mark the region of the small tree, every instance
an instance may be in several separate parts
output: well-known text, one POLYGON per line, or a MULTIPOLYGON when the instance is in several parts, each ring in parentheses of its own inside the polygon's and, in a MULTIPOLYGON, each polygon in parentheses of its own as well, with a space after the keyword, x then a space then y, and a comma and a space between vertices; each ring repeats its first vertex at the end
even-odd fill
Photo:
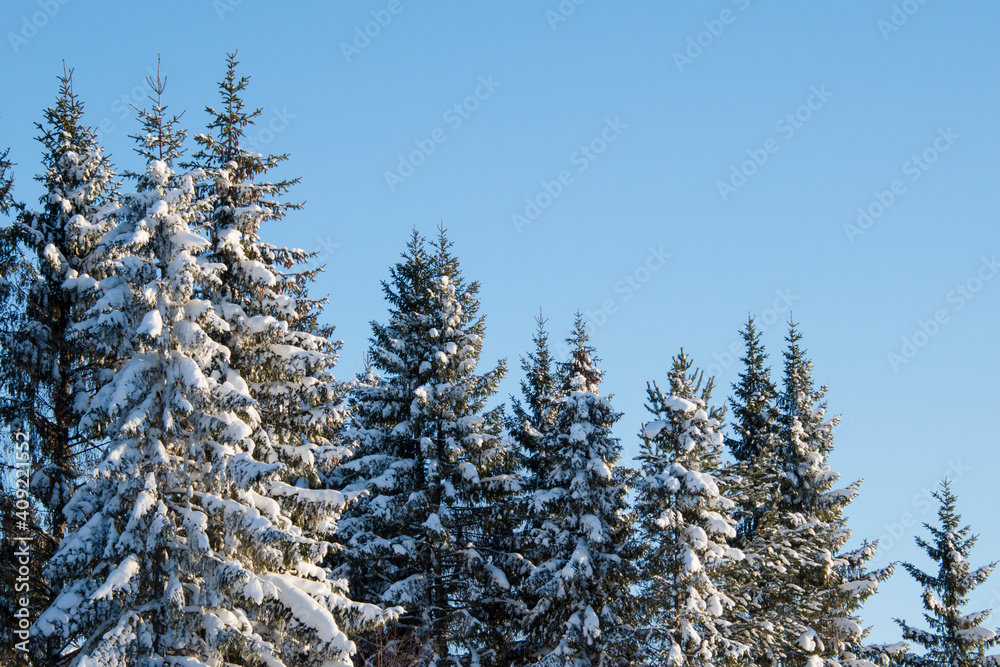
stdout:
POLYGON ((999 638, 995 632, 983 626, 991 610, 965 613, 964 608, 968 601, 968 596, 976 587, 985 582, 995 567, 996 562, 972 570, 968 558, 978 536, 968 534, 971 526, 960 527, 961 517, 956 510, 957 499, 951 491, 949 483, 946 479, 941 485, 941 489, 933 494, 940 504, 938 512, 939 526, 923 525, 931 534, 931 542, 917 536, 914 541, 939 565, 937 575, 926 573, 911 563, 901 564, 924 589, 922 598, 925 611, 924 617, 931 630, 924 630, 911 626, 903 620, 896 619, 902 630, 903 638, 924 648, 926 652, 922 655, 907 653, 902 660, 909 667, 983 667, 996 664, 996 656, 986 656, 984 652, 997 644, 999 638))

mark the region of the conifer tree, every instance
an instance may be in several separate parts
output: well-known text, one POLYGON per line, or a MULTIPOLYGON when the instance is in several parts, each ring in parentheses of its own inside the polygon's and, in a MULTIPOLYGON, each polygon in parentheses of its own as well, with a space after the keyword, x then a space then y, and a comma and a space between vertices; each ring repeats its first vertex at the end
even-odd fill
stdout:
POLYGON ((521 360, 521 367, 525 376, 520 383, 523 400, 512 398, 512 414, 508 421, 508 429, 523 455, 525 470, 523 485, 528 493, 532 492, 539 479, 540 470, 548 464, 543 460, 547 453, 540 440, 552 429, 557 413, 556 409, 559 387, 553 367, 554 361, 548 345, 548 334, 545 329, 545 320, 540 313, 536 321, 537 327, 533 340, 536 348, 521 360))
POLYGON ((793 546, 798 557, 780 575, 786 589, 794 592, 788 601, 785 615, 801 624, 802 630, 788 652, 788 658, 795 662, 824 659, 845 663, 869 652, 861 643, 867 632, 857 614, 863 602, 877 591, 878 583, 890 576, 893 566, 869 572, 865 565, 874 555, 876 545, 865 542, 856 550, 842 551, 851 534, 844 515, 847 506, 856 498, 860 480, 841 488, 833 488, 841 476, 830 468, 827 458, 833 450, 833 431, 840 417, 827 418, 826 387, 814 388, 811 363, 800 344, 802 337, 794 322, 790 322, 785 359, 783 390, 780 396, 779 443, 776 462, 780 470, 775 513, 782 528, 776 533, 793 546))
POLYGON ((669 378, 669 393, 664 393, 655 382, 647 386, 647 408, 654 417, 641 429, 641 477, 637 485, 636 512, 645 550, 641 563, 640 602, 648 612, 644 641, 647 660, 666 665, 710 665, 737 659, 750 649, 732 637, 728 617, 746 610, 734 610, 737 603, 726 595, 717 583, 719 570, 743 559, 743 553, 728 544, 736 538, 735 503, 725 496, 721 462, 723 410, 710 405, 713 382, 710 378, 702 387, 702 374, 691 371, 692 363, 682 349, 674 359, 669 378))
POLYGON ((545 515, 531 510, 536 493, 544 482, 545 470, 551 468, 551 453, 545 448, 544 437, 552 432, 558 412, 558 398, 560 390, 553 357, 550 351, 544 317, 540 314, 535 320, 537 327, 533 337, 534 349, 521 359, 521 366, 524 376, 520 383, 521 397, 511 396, 512 409, 506 424, 513 446, 514 456, 521 471, 521 490, 512 506, 509 523, 513 528, 513 551, 522 556, 514 564, 511 582, 515 588, 520 603, 511 617, 512 627, 507 629, 504 643, 510 647, 511 664, 526 664, 532 660, 531 652, 535 650, 523 634, 521 627, 526 609, 522 601, 528 576, 543 553, 536 553, 536 544, 533 537, 541 527, 545 515))
MULTIPOLYGON (((445 664, 450 658, 504 664, 491 629, 501 623, 513 601, 505 568, 511 558, 493 536, 505 499, 518 489, 506 448, 500 437, 501 409, 486 410, 486 401, 494 395, 506 369, 503 362, 482 374, 475 373, 482 349, 485 320, 479 315, 478 282, 465 282, 443 228, 431 246, 415 231, 383 288, 391 310, 387 324, 374 323, 369 358, 379 377, 356 386, 352 437, 356 440, 354 457, 337 472, 346 491, 365 494, 340 523, 340 538, 345 547, 339 569, 349 578, 352 594, 368 602, 403 606, 405 610, 384 654, 371 656, 370 665, 404 646, 411 648, 415 665, 445 664)), ((374 649, 382 640, 367 637, 374 649)))
MULTIPOLYGON (((345 503, 340 493, 284 482, 282 463, 256 459, 252 435, 260 423, 262 406, 252 399, 247 383, 230 363, 232 352, 212 338, 228 328, 220 303, 198 297, 219 281, 222 267, 206 258, 211 243, 196 233, 212 203, 199 199, 195 186, 203 172, 174 173, 184 137, 159 101, 164 82, 156 78, 152 111, 139 114, 143 124, 138 152, 147 160, 146 171, 137 178, 137 191, 127 196, 117 224, 106 236, 103 259, 133 286, 134 312, 141 313, 131 357, 98 392, 83 422, 106 422, 109 445, 105 457, 66 508, 71 530, 46 569, 62 591, 35 625, 36 634, 61 641, 61 654, 75 665, 163 664, 310 665, 349 665, 355 647, 340 628, 346 623, 365 627, 385 619, 382 609, 349 601, 342 584, 316 563, 325 557, 330 546, 323 538, 345 503)), ((99 316, 107 303, 99 298, 84 326, 92 334, 108 323, 99 316)))
MULTIPOLYGON (((78 280, 88 273, 89 255, 98 237, 108 225, 117 186, 110 163, 97 142, 95 131, 83 124, 83 105, 73 90, 72 70, 63 70, 55 106, 44 110, 44 123, 38 123, 44 172, 35 177, 44 187, 39 210, 23 209, 5 234, 6 258, 18 262, 8 278, 18 281, 18 313, 6 320, 0 343, 0 422, 8 430, 24 432, 31 440, 36 469, 31 488, 46 512, 44 527, 56 542, 63 534, 65 521, 62 510, 73 491, 80 457, 86 455, 92 444, 77 427, 89 395, 101 380, 101 370, 111 366, 110 356, 72 329, 85 305, 78 280), (17 260, 18 247, 22 248, 27 260, 17 260)), ((9 198, 9 182, 4 187, 9 198)), ((9 200, 3 204, 9 212, 9 200)))
POLYGON ((775 608, 774 598, 787 593, 772 576, 780 573, 786 556, 782 539, 773 544, 781 525, 775 512, 775 502, 779 477, 777 462, 778 432, 777 389, 771 378, 764 346, 752 315, 741 332, 745 345, 743 368, 730 399, 733 408, 732 437, 726 438, 726 444, 735 462, 721 475, 727 481, 726 492, 737 505, 737 535, 731 544, 743 551, 745 558, 733 567, 725 568, 720 574, 723 590, 735 603, 731 632, 734 640, 752 648, 746 657, 755 665, 768 665, 777 661, 784 632, 775 608), (761 536, 763 526, 770 526, 772 530, 761 536))
POLYGON ((611 406, 610 397, 599 394, 602 376, 582 318, 578 312, 569 343, 572 356, 558 367, 555 414, 548 432, 539 432, 537 463, 528 512, 529 534, 525 535, 526 551, 532 555, 534 568, 526 580, 522 595, 528 608, 525 619, 529 663, 547 666, 626 665, 635 654, 634 607, 629 588, 636 579, 630 518, 626 498, 631 473, 618 465, 622 446, 610 431, 620 416, 611 406))
POLYGON ((769 487, 775 481, 770 478, 766 463, 776 447, 777 423, 778 417, 776 404, 777 390, 770 376, 765 348, 756 329, 754 317, 750 316, 741 334, 745 342, 744 369, 739 376, 739 382, 733 385, 734 396, 731 400, 734 418, 732 424, 735 437, 727 438, 726 443, 737 464, 736 468, 745 481, 740 491, 741 517, 736 545, 744 548, 753 538, 756 526, 772 499, 769 487))
POLYGON ((972 570, 968 557, 978 537, 969 534, 970 526, 961 526, 961 518, 956 509, 957 499, 951 490, 949 482, 945 480, 934 496, 939 502, 939 526, 923 525, 931 534, 931 541, 918 536, 915 541, 939 567, 936 574, 927 573, 911 563, 901 564, 924 589, 923 593, 924 619, 931 630, 924 630, 910 625, 904 620, 896 619, 902 630, 903 638, 924 648, 926 653, 919 655, 910 652, 903 656, 902 662, 911 667, 984 667, 997 664, 998 656, 986 656, 985 652, 998 644, 999 637, 996 632, 984 627, 991 610, 968 613, 964 610, 969 595, 976 587, 985 582, 995 567, 996 561, 972 570))
MULTIPOLYGON (((735 466, 742 480, 739 494, 751 523, 744 534, 745 561, 727 575, 727 593, 744 604, 748 612, 735 621, 737 636, 753 647, 751 658, 758 664, 790 663, 817 666, 825 663, 852 664, 878 652, 861 644, 866 632, 857 613, 862 604, 891 573, 892 567, 870 571, 864 566, 875 554, 875 545, 866 542, 854 551, 842 552, 850 535, 843 512, 857 495, 858 481, 843 488, 833 488, 840 476, 831 470, 826 460, 833 448, 832 431, 839 418, 826 419, 825 388, 814 389, 810 363, 800 345, 801 336, 793 324, 789 333, 782 393, 778 395, 763 364, 763 350, 750 322, 744 334, 747 341, 746 372, 736 388, 744 424, 739 444, 751 443, 754 422, 760 445, 753 456, 735 466), (755 399, 768 395, 766 404, 755 399)), ((734 447, 734 456, 748 450, 734 447)))
POLYGON ((211 244, 206 257, 226 268, 208 289, 228 327, 215 338, 232 351, 231 364, 248 383, 251 395, 260 406, 261 424, 253 436, 261 460, 278 461, 315 487, 322 482, 312 468, 322 471, 335 465, 345 452, 338 439, 345 411, 342 385, 332 376, 341 342, 331 339, 333 329, 318 322, 327 299, 309 297, 308 290, 320 269, 306 269, 302 265, 315 255, 299 249, 276 246, 261 239, 261 226, 283 220, 288 212, 299 210, 301 205, 281 200, 300 179, 268 181, 267 174, 287 159, 287 155, 260 155, 241 144, 262 110, 247 110, 243 97, 250 78, 238 76, 236 54, 228 55, 226 73, 219 85, 222 108, 206 107, 211 119, 209 133, 195 135, 200 149, 191 161, 209 176, 201 194, 211 201, 212 208, 207 220, 207 233, 211 244))

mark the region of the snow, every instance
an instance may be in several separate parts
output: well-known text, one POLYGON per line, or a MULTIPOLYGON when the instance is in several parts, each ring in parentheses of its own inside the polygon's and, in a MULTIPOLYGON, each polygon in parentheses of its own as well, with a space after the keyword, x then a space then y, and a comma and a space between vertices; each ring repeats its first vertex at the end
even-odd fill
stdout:
POLYGON ((668 396, 664 398, 663 404, 666 408, 676 412, 686 413, 697 411, 699 407, 697 403, 677 396, 668 396))
POLYGON ((993 640, 997 635, 994 631, 981 627, 971 627, 973 628, 960 629, 956 631, 956 635, 971 643, 979 644, 993 640))
POLYGON ((601 521, 597 516, 590 514, 586 514, 580 517, 580 527, 583 534, 590 541, 596 543, 602 543, 605 539, 603 529, 603 525, 601 521))
POLYGON ((116 569, 109 574, 103 585, 98 588, 90 597, 91 600, 98 600, 112 596, 115 592, 126 587, 140 568, 138 560, 134 554, 130 554, 116 569))
POLYGON ((353 645, 339 629, 331 612, 302 590, 299 586, 303 580, 289 575, 273 574, 265 574, 262 578, 275 587, 277 600, 289 610, 297 621, 315 631, 320 641, 327 646, 329 650, 346 652, 354 649, 353 645))
POLYGON ((135 333, 140 335, 144 334, 154 338, 160 336, 163 325, 162 318, 159 310, 152 310, 146 313, 135 333))
POLYGON ((486 564, 485 569, 490 575, 492 581, 501 588, 505 590, 510 590, 511 586, 504 572, 492 564, 486 564))
POLYGON ((437 513, 431 513, 428 517, 421 525, 433 533, 443 533, 445 532, 439 516, 437 513))
POLYGON ((663 429, 668 426, 668 422, 663 420, 654 420, 644 425, 643 430, 643 437, 650 440, 657 438, 663 429))
POLYGON ((277 285, 277 277, 270 271, 266 265, 261 262, 253 260, 246 260, 238 263, 239 268, 254 282, 270 287, 277 285))

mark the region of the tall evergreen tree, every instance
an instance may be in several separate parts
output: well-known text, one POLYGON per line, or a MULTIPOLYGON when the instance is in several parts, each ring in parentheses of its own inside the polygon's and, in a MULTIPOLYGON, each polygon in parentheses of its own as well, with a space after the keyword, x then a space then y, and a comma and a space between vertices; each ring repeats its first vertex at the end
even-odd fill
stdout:
POLYGON ((631 473, 618 464, 622 447, 610 430, 621 415, 611 407, 610 397, 599 394, 602 376, 582 318, 578 312, 569 343, 572 355, 558 368, 555 416, 547 432, 539 432, 537 462, 528 515, 529 534, 525 535, 526 550, 536 562, 522 593, 528 608, 525 620, 529 660, 538 665, 595 666, 626 665, 635 654, 634 606, 629 588, 636 579, 631 524, 626 498, 631 473))
MULTIPOLYGON (((148 161, 135 192, 127 196, 116 227, 106 235, 103 259, 132 284, 133 311, 141 314, 133 354, 97 394, 84 420, 108 423, 109 448, 103 460, 66 508, 72 529, 47 567, 49 576, 63 588, 53 604, 36 622, 35 632, 61 642, 61 655, 74 666, 135 664, 349 665, 354 646, 341 629, 344 622, 367 626, 385 618, 382 609, 349 601, 342 584, 316 563, 327 555, 329 544, 322 538, 343 506, 342 494, 284 482, 282 463, 256 459, 253 436, 264 408, 252 398, 248 385, 231 363, 232 352, 213 338, 230 326, 220 313, 225 305, 200 297, 219 281, 223 267, 208 258, 210 242, 196 233, 212 203, 199 198, 195 186, 203 172, 174 173, 183 138, 160 101, 164 82, 155 80, 153 110, 142 113, 139 153, 148 161)), ((85 322, 87 332, 97 336, 108 321, 97 316, 85 322)), ((99 299, 94 307, 98 315, 106 303, 99 299)))
MULTIPOLYGON (((490 633, 514 603, 505 571, 511 556, 498 547, 492 529, 499 522, 504 500, 518 488, 500 433, 502 410, 486 410, 486 401, 494 395, 505 372, 504 362, 482 374, 476 374, 486 323, 479 313, 478 282, 466 283, 443 228, 430 246, 414 231, 401 261, 391 269, 391 280, 382 284, 390 309, 388 324, 373 323, 370 358, 380 377, 356 387, 354 425, 355 457, 340 470, 340 482, 348 492, 366 494, 340 523, 340 536, 345 548, 340 563, 354 594, 365 601, 403 606, 406 610, 394 632, 390 653, 402 644, 412 647, 416 665, 443 664, 451 659, 504 662, 501 655, 481 652, 491 641, 490 633)), ((374 647, 381 640, 368 637, 374 647)))
POLYGON ((112 169, 92 129, 82 123, 83 105, 73 90, 72 69, 62 74, 55 106, 44 110, 45 122, 37 125, 43 150, 43 173, 35 177, 44 187, 39 210, 22 210, 7 235, 8 243, 17 242, 31 261, 19 262, 23 307, 15 320, 8 320, 3 332, 0 378, 0 421, 6 429, 24 432, 31 439, 36 471, 31 487, 46 511, 45 526, 54 541, 62 537, 65 521, 62 510, 72 494, 78 471, 78 457, 85 456, 91 444, 78 427, 88 396, 101 380, 100 371, 112 364, 107 351, 99 350, 72 328, 85 306, 77 279, 87 274, 89 254, 103 230, 107 228, 117 186, 112 169))
MULTIPOLYGON (((343 386, 332 376, 341 342, 331 339, 333 329, 318 322, 327 299, 309 297, 308 290, 320 269, 306 269, 302 265, 315 255, 302 250, 277 246, 261 239, 261 226, 283 220, 288 212, 300 209, 301 205, 281 200, 298 180, 268 181, 267 174, 287 159, 287 155, 261 155, 240 144, 262 110, 247 110, 243 97, 250 78, 237 76, 236 53, 228 55, 226 73, 219 86, 222 98, 222 108, 206 107, 211 119, 209 133, 195 135, 200 148, 191 162, 205 171, 208 183, 201 193, 213 203, 206 225, 210 244, 206 257, 226 268, 208 290, 227 326, 215 338, 232 351, 231 365, 247 380, 251 394, 260 406, 261 422, 253 437, 260 460, 279 461, 301 477, 310 477, 309 468, 315 463, 321 470, 335 465, 344 452, 338 441, 344 418, 343 386)), ((308 483, 314 487, 322 481, 313 476, 308 483)))
POLYGON ((776 460, 779 476, 776 511, 779 529, 774 536, 785 538, 799 556, 779 574, 786 589, 794 592, 786 602, 784 616, 801 624, 801 632, 786 654, 794 662, 823 659, 842 662, 855 660, 869 651, 861 644, 866 632, 857 613, 863 603, 892 572, 892 566, 870 572, 865 565, 874 555, 876 545, 865 542, 857 549, 843 552, 850 535, 844 511, 856 497, 860 480, 841 488, 833 488, 841 476, 830 468, 827 458, 833 450, 833 431, 840 417, 827 418, 826 387, 814 388, 811 363, 800 343, 802 337, 794 322, 790 322, 785 359, 783 390, 780 396, 779 443, 776 460))
MULTIPOLYGON (((545 325, 546 321, 541 314, 535 319, 537 327, 533 337, 534 349, 521 359, 521 366, 524 376, 520 383, 521 397, 511 397, 512 409, 507 418, 507 427, 521 471, 521 490, 512 508, 510 524, 514 527, 513 541, 514 549, 522 558, 511 572, 519 601, 523 599, 528 586, 527 577, 533 569, 533 563, 544 557, 544 548, 536 543, 535 537, 545 521, 544 514, 532 509, 536 494, 545 482, 546 471, 552 468, 552 454, 545 445, 545 437, 553 432, 558 412, 558 398, 561 391, 545 325)), ((505 643, 510 647, 511 664, 526 664, 533 660, 533 652, 538 649, 525 637, 521 627, 526 609, 522 602, 511 619, 513 626, 506 633, 505 643)))
POLYGON ((737 464, 736 469, 744 481, 738 497, 741 516, 736 546, 745 547, 753 539, 757 524, 774 499, 769 489, 775 482, 766 463, 775 451, 778 430, 777 389, 771 378, 765 349, 755 325, 754 317, 750 316, 741 334, 745 342, 744 369, 739 375, 739 381, 733 385, 734 397, 730 399, 734 417, 731 425, 735 436, 726 439, 727 446, 737 464))
POLYGON ((766 352, 752 315, 741 332, 745 345, 743 368, 730 399, 733 408, 732 435, 725 442, 735 462, 724 473, 727 494, 736 502, 739 521, 736 539, 731 542, 743 551, 745 558, 733 567, 724 569, 721 575, 724 591, 735 603, 731 636, 740 643, 752 647, 746 658, 756 665, 769 665, 778 661, 783 631, 780 618, 776 615, 774 598, 788 593, 772 576, 780 573, 787 556, 784 543, 775 532, 780 526, 775 507, 780 473, 777 466, 778 430, 777 388, 771 378, 766 352), (775 529, 761 536, 763 526, 770 526, 775 529))
POLYGON ((727 444, 734 458, 740 462, 753 460, 767 450, 772 444, 777 416, 775 406, 777 389, 770 376, 766 351, 755 325, 755 319, 750 315, 744 329, 740 332, 745 344, 745 353, 742 359, 744 370, 739 375, 739 382, 733 385, 734 398, 730 400, 733 406, 734 420, 732 426, 736 437, 727 439, 727 444))
POLYGON ((647 386, 647 408, 654 416, 641 430, 641 478, 637 485, 636 512, 645 550, 641 563, 640 584, 641 605, 649 610, 644 632, 648 661, 669 665, 709 665, 736 659, 749 651, 749 647, 732 638, 729 619, 737 603, 726 595, 717 583, 719 570, 743 559, 743 553, 727 544, 736 538, 735 502, 723 495, 722 466, 722 410, 710 404, 713 382, 710 378, 702 387, 702 374, 691 371, 691 362, 682 349, 669 373, 669 393, 664 393, 655 382, 647 386))
MULTIPOLYGON (((32 619, 54 594, 39 571, 66 530, 63 510, 77 483, 79 472, 96 459, 97 444, 78 428, 80 417, 94 388, 105 379, 102 374, 113 362, 113 356, 73 329, 87 303, 79 286, 86 278, 93 244, 109 223, 117 186, 110 164, 97 141, 95 132, 83 123, 83 105, 73 90, 72 70, 63 70, 55 105, 45 110, 43 122, 36 124, 42 149, 42 173, 35 176, 44 189, 36 210, 11 201, 12 179, 6 159, 0 181, 0 209, 6 215, 16 213, 13 223, 0 232, 0 295, 4 299, 0 327, 0 427, 9 438, 18 433, 28 438, 31 461, 31 491, 36 501, 27 511, 30 515, 28 548, 32 581, 30 601, 32 619)), ((49 663, 54 660, 51 647, 34 647, 49 652, 49 663)))
POLYGON ((931 534, 931 541, 918 536, 914 540, 938 566, 937 574, 930 574, 909 563, 901 564, 923 588, 924 619, 931 630, 925 630, 911 626, 905 621, 896 619, 905 640, 916 643, 925 649, 924 655, 907 653, 901 662, 912 667, 984 667, 997 664, 999 656, 987 656, 984 652, 997 645, 999 638, 997 633, 983 626, 991 610, 968 613, 964 611, 970 593, 987 579, 997 563, 991 563, 973 570, 968 559, 978 537, 969 534, 970 526, 961 526, 961 518, 956 509, 957 500, 946 479, 938 492, 933 494, 940 504, 938 512, 939 526, 923 525, 931 534))

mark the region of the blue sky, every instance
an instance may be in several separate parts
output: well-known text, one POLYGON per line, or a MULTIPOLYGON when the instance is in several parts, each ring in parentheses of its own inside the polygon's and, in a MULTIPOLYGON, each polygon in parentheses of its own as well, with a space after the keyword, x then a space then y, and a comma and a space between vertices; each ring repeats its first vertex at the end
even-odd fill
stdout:
MULTIPOLYGON (((192 132, 202 130, 228 52, 238 49, 242 72, 252 77, 247 103, 264 109, 254 139, 262 150, 291 155, 279 175, 303 177, 293 194, 307 207, 264 234, 272 241, 320 251, 327 269, 315 289, 332 297, 327 316, 345 342, 339 374, 346 379, 360 368, 372 319, 385 320, 380 285, 414 227, 429 235, 443 219, 468 277, 479 280, 487 328, 485 360, 507 357, 512 370, 501 398, 517 390, 518 356, 529 348, 534 316, 543 308, 554 339, 565 337, 577 307, 587 314, 616 407, 625 413, 617 431, 629 459, 636 453, 646 380, 662 379, 680 346, 717 376, 721 401, 740 368, 728 355, 749 312, 759 315, 777 372, 789 306, 802 328, 818 382, 830 384, 830 409, 843 415, 832 465, 848 479, 866 480, 850 514, 855 538, 883 538, 883 563, 900 558, 930 567, 911 539, 935 513, 922 494, 948 474, 965 518, 981 536, 973 564, 1000 557, 994 481, 1000 461, 996 428, 1000 278, 996 188, 1000 95, 995 32, 1000 6, 987 2, 857 0, 771 5, 757 0, 672 3, 557 0, 483 4, 403 0, 308 4, 228 0, 161 4, 71 0, 8 0, 0 18, 0 146, 11 146, 21 199, 35 200, 39 150, 33 125, 54 98, 63 58, 75 71, 75 86, 120 171, 137 164, 127 135, 136 129, 128 104, 144 102, 143 80, 161 55, 169 103, 192 132)), ((919 589, 901 570, 864 610, 876 641, 898 640, 892 616, 920 621, 919 589)), ((978 607, 1000 604, 1000 580, 995 576, 972 600, 978 607)))

